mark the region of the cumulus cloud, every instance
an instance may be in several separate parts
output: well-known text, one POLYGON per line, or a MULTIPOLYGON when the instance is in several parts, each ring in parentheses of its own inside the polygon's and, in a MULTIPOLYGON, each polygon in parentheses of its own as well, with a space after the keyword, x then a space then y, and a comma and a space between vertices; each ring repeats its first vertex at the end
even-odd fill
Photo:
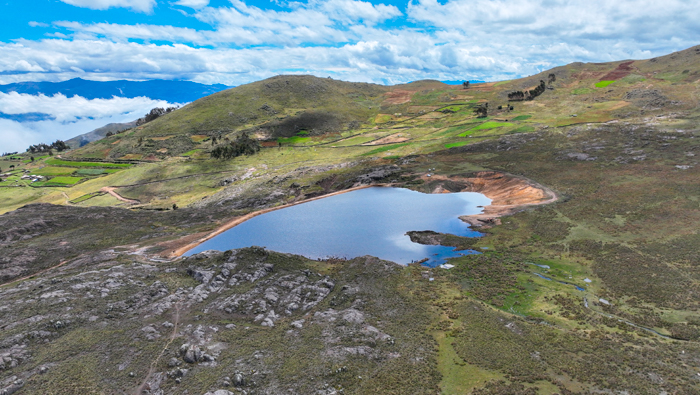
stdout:
POLYGON ((145 97, 129 98, 117 97, 110 99, 89 99, 79 96, 67 97, 60 93, 52 96, 23 94, 15 92, 4 93, 0 91, 0 112, 7 114, 42 113, 50 115, 60 122, 74 122, 82 118, 103 118, 113 116, 117 114, 125 114, 137 111, 144 113, 155 107, 167 107, 172 105, 166 101, 156 100, 145 97))
POLYGON ((174 4, 193 7, 193 17, 209 25, 208 29, 143 24, 85 23, 70 21, 54 22, 56 38, 38 41, 20 40, 0 45, 0 82, 36 79, 57 80, 86 75, 93 79, 186 79, 204 83, 240 84, 282 73, 304 73, 350 80, 383 83, 397 83, 426 78, 453 80, 468 79, 501 80, 534 74, 552 67, 576 61, 605 61, 649 58, 696 45, 699 32, 700 9, 689 2, 672 0, 662 3, 649 0, 590 1, 585 4, 563 0, 414 0, 407 3, 406 16, 395 6, 355 0, 313 0, 283 3, 274 9, 265 9, 237 0, 224 7, 212 7, 203 0, 179 0, 174 4))
POLYGON ((199 9, 205 7, 209 4, 209 0, 179 0, 174 3, 174 4, 182 6, 189 7, 195 9, 199 9))
POLYGON ((80 7, 98 10, 105 10, 109 8, 128 8, 140 12, 149 13, 153 11, 153 9, 156 4, 156 0, 59 0, 65 3, 79 7, 80 7))
POLYGON ((48 114, 52 119, 30 122, 22 122, 6 119, 0 119, 0 151, 5 152, 22 151, 32 144, 54 141, 58 139, 66 140, 113 122, 129 122, 141 117, 151 109, 155 107, 168 107, 178 105, 159 100, 154 100, 145 97, 127 98, 98 99, 90 100, 79 96, 67 97, 61 94, 52 96, 20 94, 15 92, 5 93, 0 92, 0 112, 12 115, 32 113, 48 114))

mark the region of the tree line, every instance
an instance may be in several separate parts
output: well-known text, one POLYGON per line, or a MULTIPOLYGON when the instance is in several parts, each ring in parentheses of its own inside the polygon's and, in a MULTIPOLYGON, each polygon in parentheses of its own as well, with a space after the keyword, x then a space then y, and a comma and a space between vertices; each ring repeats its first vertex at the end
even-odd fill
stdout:
POLYGON ((161 116, 176 110, 180 107, 172 107, 164 108, 158 107, 154 108, 142 118, 138 119, 136 124, 139 126, 152 121, 160 117, 161 116))
POLYGON ((52 152, 53 149, 59 152, 66 150, 70 148, 64 141, 60 140, 56 140, 56 141, 50 144, 41 143, 39 144, 29 146, 26 151, 32 153, 52 152))
POLYGON ((540 84, 532 90, 526 91, 515 91, 508 93, 508 99, 511 101, 515 101, 532 100, 536 97, 542 94, 546 89, 546 85, 544 81, 540 79, 540 84))
MULTIPOLYGON (((211 156, 214 158, 227 160, 243 155, 252 155, 258 152, 261 148, 260 143, 256 140, 251 138, 245 133, 243 133, 230 143, 229 138, 219 139, 220 144, 211 150, 211 156)), ((216 140, 213 138, 212 143, 214 144, 216 140)))

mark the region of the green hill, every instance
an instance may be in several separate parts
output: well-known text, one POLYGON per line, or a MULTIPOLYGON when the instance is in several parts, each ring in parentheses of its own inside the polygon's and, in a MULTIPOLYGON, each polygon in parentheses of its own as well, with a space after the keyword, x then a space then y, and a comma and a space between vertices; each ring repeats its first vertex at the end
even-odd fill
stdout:
POLYGON ((137 393, 154 393, 479 394, 697 394, 700 354, 699 180, 700 136, 700 46, 654 59, 565 65, 522 79, 456 87, 429 80, 388 87, 303 76, 280 76, 214 94, 138 127, 69 151, 33 159, 23 153, 0 158, 0 300, 8 302, 0 307, 0 393, 137 393), (392 185, 429 193, 482 192, 493 200, 481 215, 464 218, 484 235, 475 239, 426 231, 409 232, 411 241, 473 249, 479 253, 449 259, 452 269, 403 266, 369 257, 313 260, 256 247, 178 258, 183 251, 215 232, 268 210, 371 184, 392 185), (212 158, 212 150, 233 143, 244 132, 263 147, 229 159, 212 158))

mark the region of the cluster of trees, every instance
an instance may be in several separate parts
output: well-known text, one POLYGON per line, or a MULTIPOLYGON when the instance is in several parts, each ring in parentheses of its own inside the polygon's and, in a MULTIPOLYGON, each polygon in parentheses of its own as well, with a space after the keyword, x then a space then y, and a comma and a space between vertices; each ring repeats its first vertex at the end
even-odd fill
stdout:
POLYGON ((540 80, 540 84, 538 86, 531 90, 523 92, 524 91, 516 91, 508 93, 508 100, 514 101, 531 100, 540 95, 545 91, 546 87, 544 80, 540 80))
POLYGON ((50 144, 50 145, 42 143, 36 145, 32 145, 25 151, 32 153, 37 153, 48 152, 52 154, 52 150, 55 150, 59 152, 66 150, 70 148, 64 141, 60 140, 56 140, 56 141, 50 144))
POLYGON ((488 116, 488 103, 484 103, 483 105, 478 106, 475 110, 475 112, 477 116, 477 118, 484 118, 488 116))
POLYGON ((247 134, 243 133, 232 142, 230 142, 226 139, 218 141, 225 143, 215 147, 211 152, 211 157, 218 159, 225 159, 223 160, 234 158, 243 155, 252 155, 258 152, 261 148, 260 143, 256 140, 250 138, 247 134))
POLYGON ((153 121, 161 116, 176 110, 180 107, 174 107, 162 108, 158 107, 154 108, 142 118, 137 119, 137 126, 153 121))
POLYGON ((468 81, 464 81, 462 85, 464 89, 468 89, 470 86, 470 82, 468 81))
POLYGON ((1 155, 2 156, 7 156, 14 155, 18 154, 18 152, 6 152, 1 155))

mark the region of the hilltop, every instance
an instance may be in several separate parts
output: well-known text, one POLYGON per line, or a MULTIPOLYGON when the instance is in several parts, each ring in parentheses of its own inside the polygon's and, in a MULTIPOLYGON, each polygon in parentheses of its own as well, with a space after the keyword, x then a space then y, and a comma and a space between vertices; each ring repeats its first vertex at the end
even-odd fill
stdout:
POLYGON ((524 79, 456 86, 428 80, 390 87, 303 76, 280 76, 219 92, 139 126, 67 152, 35 158, 20 154, 0 159, 3 174, 14 166, 0 187, 0 299, 9 301, 0 311, 0 391, 34 393, 50 387, 65 393, 242 393, 522 394, 659 393, 693 394, 700 391, 697 364, 700 359, 700 274, 696 254, 700 247, 698 185, 700 46, 653 59, 564 65, 524 79), (410 232, 411 241, 471 248, 481 253, 450 259, 451 269, 399 265, 369 257, 313 260, 256 247, 178 258, 179 252, 218 230, 258 212, 372 184, 400 186, 427 193, 478 191, 494 199, 483 215, 465 218, 484 234, 474 239, 432 232, 410 232), (224 160, 211 158, 211 150, 235 140, 244 133, 263 147, 256 153, 224 160), (25 172, 46 177, 42 181, 21 180, 25 172))

